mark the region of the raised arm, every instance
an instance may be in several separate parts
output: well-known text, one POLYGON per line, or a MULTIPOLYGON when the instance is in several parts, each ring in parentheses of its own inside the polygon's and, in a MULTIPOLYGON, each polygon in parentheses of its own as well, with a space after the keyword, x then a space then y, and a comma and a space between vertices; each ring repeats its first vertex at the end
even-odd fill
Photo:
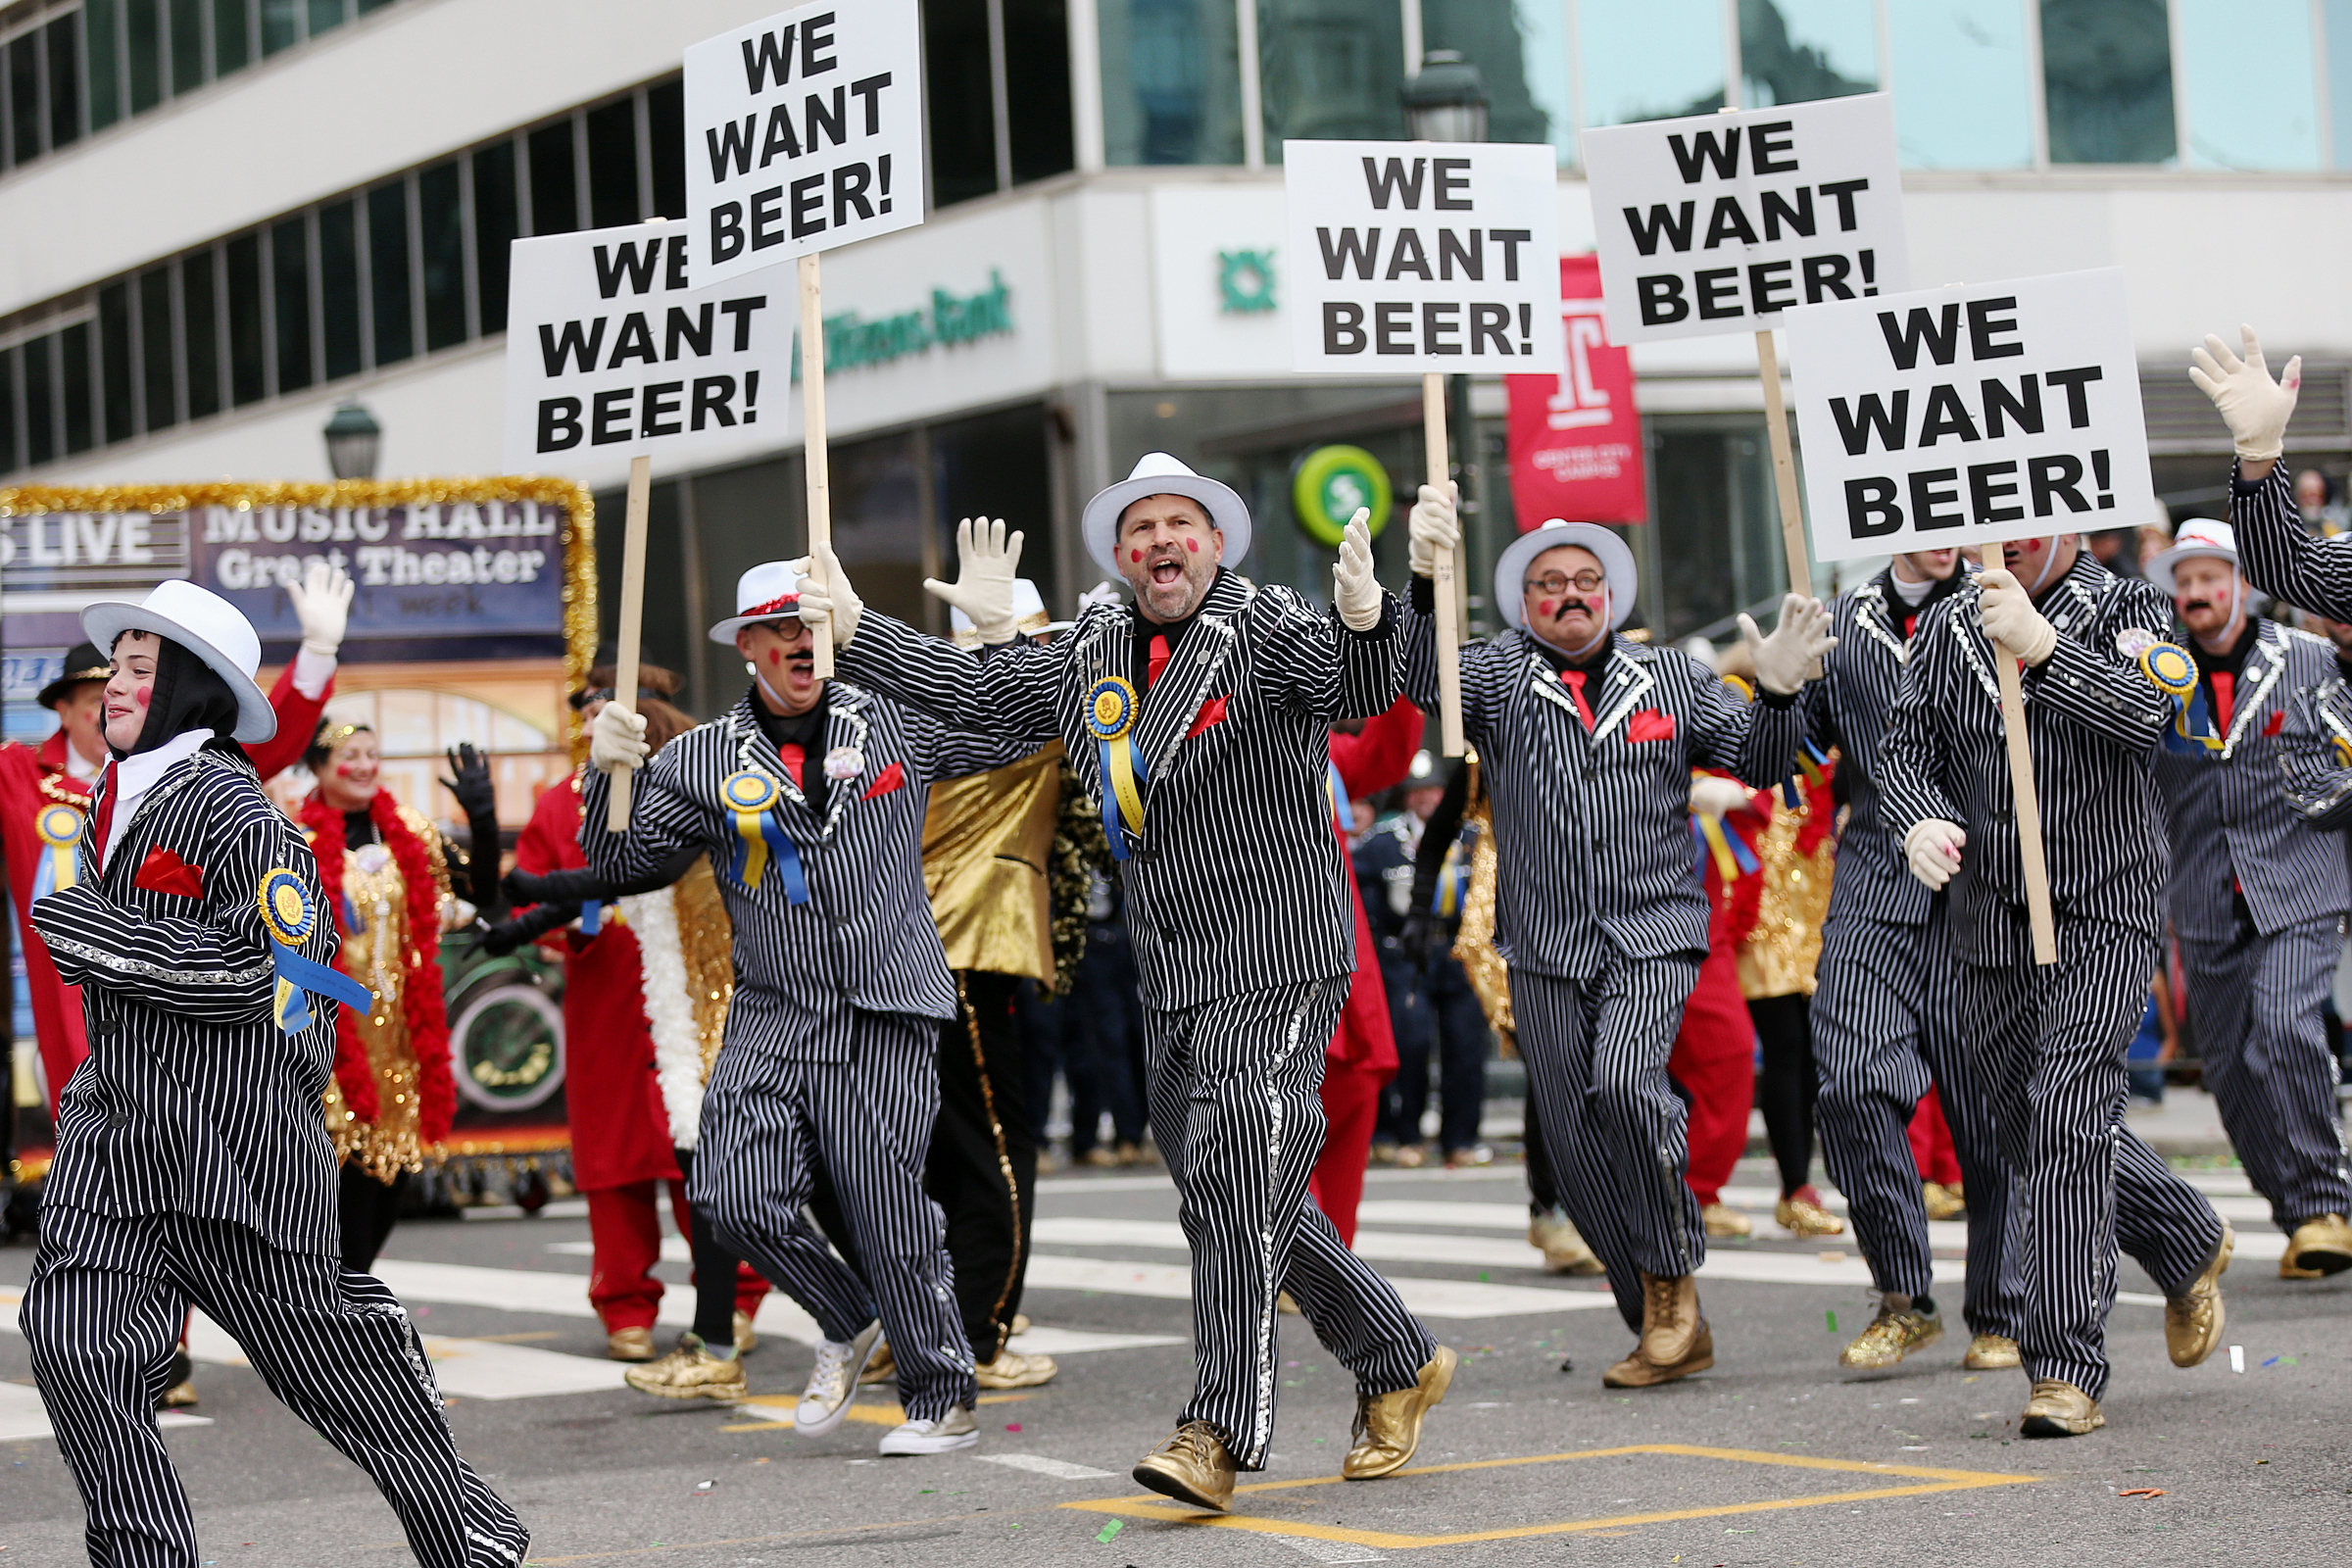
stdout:
POLYGON ((2301 376, 2301 357, 2291 358, 2277 381, 2271 377, 2262 348, 2251 326, 2241 326, 2242 356, 2212 334, 2193 354, 2190 377, 2212 400, 2232 432, 2235 459, 2230 479, 2230 516, 2245 575, 2255 586, 2285 601, 2337 620, 2352 620, 2352 545, 2311 540, 2294 506, 2283 457, 2283 434, 2298 400, 2301 376))

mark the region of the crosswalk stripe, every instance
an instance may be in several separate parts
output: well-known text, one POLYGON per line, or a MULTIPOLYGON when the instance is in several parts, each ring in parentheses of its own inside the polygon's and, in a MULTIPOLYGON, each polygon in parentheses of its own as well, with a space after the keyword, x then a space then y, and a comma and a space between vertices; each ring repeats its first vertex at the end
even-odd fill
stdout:
MULTIPOLYGON (((37 1389, 25 1384, 0 1382, 0 1443, 29 1441, 49 1438, 55 1435, 37 1389)), ((166 1430, 211 1426, 212 1418, 192 1415, 178 1411, 162 1411, 157 1414, 157 1427, 166 1430)))
POLYGON ((974 1456, 980 1461, 1031 1472, 1061 1480, 1085 1480, 1109 1478, 1117 1473, 1034 1454, 1019 1452, 979 1454, 974 1456))
MULTIPOLYGON (((1407 1307, 1422 1317, 1481 1318, 1612 1307, 1612 1298, 1596 1292, 1390 1276, 1407 1307)), ((1192 1298, 1190 1266, 1119 1261, 1041 1252, 1033 1253, 1026 1281, 1030 1290, 1068 1290, 1179 1300, 1192 1298)))

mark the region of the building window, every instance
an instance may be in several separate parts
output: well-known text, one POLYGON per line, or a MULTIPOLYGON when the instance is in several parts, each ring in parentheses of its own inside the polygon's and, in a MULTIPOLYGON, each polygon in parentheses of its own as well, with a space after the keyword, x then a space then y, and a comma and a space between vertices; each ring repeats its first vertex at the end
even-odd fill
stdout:
POLYGON ((1266 161, 1279 162, 1284 139, 1401 139, 1405 133, 1401 103, 1404 71, 1401 12, 1394 0, 1261 0, 1256 11, 1266 161))
POLYGON ((1723 0, 1647 0, 1638 5, 1616 0, 1591 0, 1577 8, 1578 44, 1584 123, 1603 125, 1711 112, 1725 103, 1726 73, 1723 0))
POLYGON ((1887 19, 1899 153, 1904 166, 1927 169, 1996 169, 2031 167, 2034 157, 2026 6, 2034 0, 1960 0, 1940 5, 1888 4, 1887 19))
POLYGON ((1239 165, 1244 155, 1236 13, 1233 0, 1097 0, 1101 39, 1105 159, 1111 165, 1239 165))
POLYGON ((1878 84, 1876 0, 1738 0, 1742 105, 1753 108, 1864 93, 1876 90, 1878 84))
POLYGON ((318 213, 320 311, 323 333, 323 367, 325 379, 332 380, 359 373, 365 365, 357 201, 347 198, 320 208, 318 213))
POLYGON ((2169 23, 2165 0, 2039 0, 2049 160, 2054 164, 2169 164, 2178 158, 2169 23))
POLYGON ((1554 4, 1519 4, 1512 0, 1422 0, 1423 50, 1451 49, 1478 65, 1490 98, 1489 137, 1494 142, 1550 142, 1559 151, 1562 164, 1575 163, 1575 121, 1567 81, 1566 9, 1554 4))
POLYGON ((926 115, 933 206, 944 207, 1074 168, 1065 0, 926 0, 922 7, 926 64, 926 115))
MULTIPOLYGON (((2323 163, 2316 74, 2289 70, 2261 73, 2261 90, 2248 92, 2245 60, 2289 62, 2308 57, 2314 40, 2311 0, 2175 0, 2190 162, 2201 168, 2253 171, 2318 170, 2323 163)), ((2337 116, 2352 114, 2352 104, 2338 101, 2337 116)))
POLYGON ((379 367, 405 361, 415 353, 408 221, 408 193, 405 181, 382 186, 370 192, 367 200, 373 364, 379 367))
POLYGON ((141 358, 140 382, 144 427, 150 431, 168 428, 178 422, 174 368, 174 342, 171 268, 161 266, 139 276, 137 298, 141 358))
POLYGON ((280 394, 308 387, 314 380, 312 362, 312 288, 307 223, 301 217, 277 224, 271 234, 271 270, 273 273, 275 391, 280 394))

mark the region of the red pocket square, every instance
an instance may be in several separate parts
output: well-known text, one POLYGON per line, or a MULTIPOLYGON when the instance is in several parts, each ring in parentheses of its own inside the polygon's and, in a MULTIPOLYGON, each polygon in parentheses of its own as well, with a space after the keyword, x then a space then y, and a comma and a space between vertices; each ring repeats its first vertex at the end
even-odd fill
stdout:
POLYGON ((158 847, 151 851, 134 879, 134 886, 143 890, 196 899, 203 898, 201 868, 183 861, 168 848, 158 847))
POLYGON ((906 783, 903 764, 894 760, 861 795, 860 800, 872 800, 899 790, 906 783))
POLYGON ((1197 736, 1223 720, 1227 714, 1228 697, 1221 695, 1202 706, 1184 738, 1188 740, 1197 736))
POLYGON ((1670 740, 1676 735, 1676 724, 1673 714, 1654 709, 1640 711, 1631 716, 1625 737, 1629 743, 1640 743, 1657 740, 1670 740))
POLYGON ((2273 712, 2265 722, 2262 733, 2265 737, 2276 737, 2281 733, 2283 724, 2284 714, 2282 710, 2273 712))

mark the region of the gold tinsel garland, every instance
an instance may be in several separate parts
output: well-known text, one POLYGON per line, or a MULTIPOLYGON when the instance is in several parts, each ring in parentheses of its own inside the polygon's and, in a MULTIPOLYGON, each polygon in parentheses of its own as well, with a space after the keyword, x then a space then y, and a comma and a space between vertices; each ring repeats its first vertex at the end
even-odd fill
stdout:
POLYGON ((1087 943, 1087 907, 1092 873, 1099 869, 1106 872, 1112 859, 1096 802, 1066 764, 1060 771, 1059 802, 1050 856, 1049 894, 1055 973, 1052 995, 1058 997, 1069 994, 1087 943))
MULTIPOLYGON (((598 634, 598 597, 593 496, 574 481, 545 475, 314 482, 214 482, 85 487, 32 486, 0 487, 0 517, 61 513, 184 513, 211 506, 246 512, 257 507, 299 507, 327 511, 408 505, 528 501, 564 510, 563 605, 566 685, 578 689, 593 662, 598 634)), ((575 763, 586 760, 587 730, 575 714, 566 717, 567 739, 575 763)))

